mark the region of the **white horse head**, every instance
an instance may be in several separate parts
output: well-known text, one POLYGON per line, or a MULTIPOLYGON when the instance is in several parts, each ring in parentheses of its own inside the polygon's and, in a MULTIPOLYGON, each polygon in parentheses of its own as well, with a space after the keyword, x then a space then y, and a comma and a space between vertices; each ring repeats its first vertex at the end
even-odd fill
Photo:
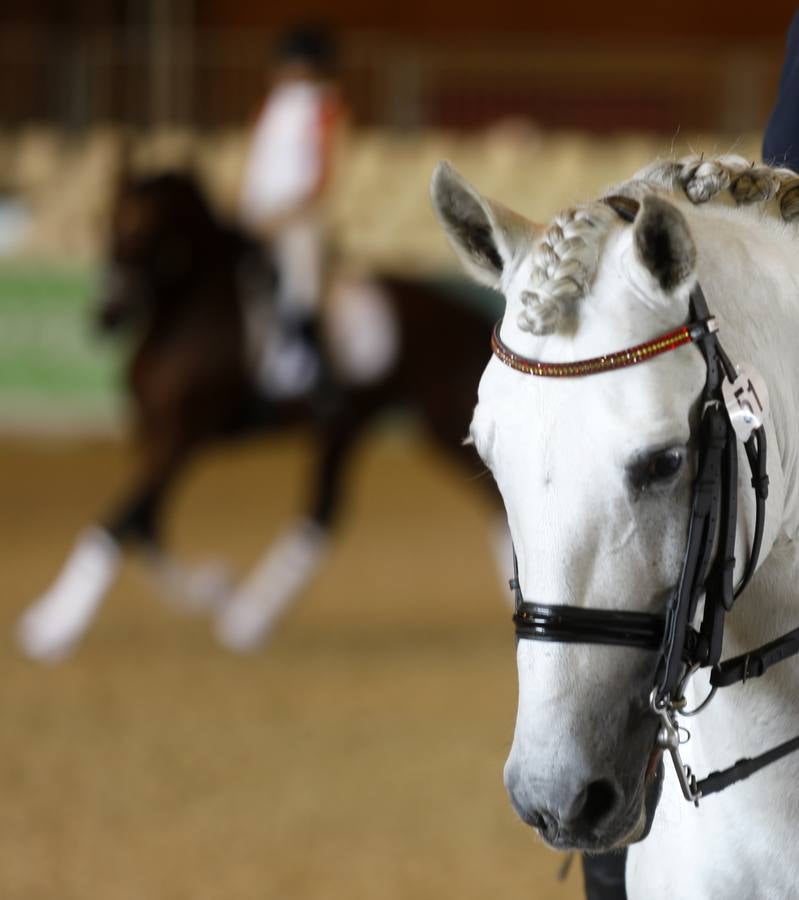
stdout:
MULTIPOLYGON (((519 581, 526 599, 542 604, 663 614, 680 573, 696 472, 695 431, 707 368, 701 354, 690 344, 636 366, 583 378, 531 378, 491 358, 482 378, 470 433, 476 449, 493 474, 504 500, 519 562, 519 581)), ((702 200, 700 179, 681 180, 679 165, 654 167, 619 189, 615 202, 593 202, 561 213, 545 230, 481 196, 447 164, 439 165, 432 181, 433 204, 453 246, 469 273, 503 293, 507 302, 499 337, 517 355, 552 362, 580 361, 636 345, 687 322, 690 294, 699 279, 723 325, 734 318, 736 302, 746 311, 728 343, 768 371, 769 341, 779 341, 780 317, 788 315, 799 269, 786 227, 713 204, 695 208, 691 201, 702 200), (753 306, 771 303, 772 324, 752 335, 753 306), (678 196, 663 195, 676 181, 687 190, 678 196), (624 206, 635 215, 632 224, 616 211, 624 206)), ((656 721, 648 705, 658 655, 644 649, 521 640, 517 645, 519 704, 513 743, 505 770, 505 781, 514 809, 556 848, 607 849, 639 840, 650 828, 659 790, 656 721)), ((766 558, 786 520, 786 480, 778 463, 771 467, 771 507, 761 559, 766 558)), ((751 488, 742 474, 737 558, 742 572, 753 527, 751 488)), ((749 169, 747 201, 774 198, 785 173, 749 169)), ((729 647, 758 633, 745 618, 733 619, 729 647)), ((786 441, 768 421, 767 432, 784 461, 786 441)), ((730 173, 707 192, 728 186, 746 164, 735 160, 730 173)))

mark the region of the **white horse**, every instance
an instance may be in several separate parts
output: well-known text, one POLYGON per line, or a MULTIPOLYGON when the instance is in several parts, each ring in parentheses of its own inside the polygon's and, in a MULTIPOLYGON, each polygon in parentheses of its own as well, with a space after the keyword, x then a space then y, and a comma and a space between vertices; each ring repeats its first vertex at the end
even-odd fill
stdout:
MULTIPOLYGON (((798 176, 727 157, 654 164, 611 193, 634 199, 635 221, 626 223, 607 203, 597 201, 563 212, 543 229, 478 194, 446 163, 437 168, 432 185, 433 204, 456 252, 471 275, 503 292, 507 304, 499 339, 517 355, 556 363, 587 359, 640 344, 688 321, 690 293, 699 281, 720 327, 721 341, 733 360, 751 363, 764 377, 773 400, 765 422, 769 448, 770 489, 759 568, 725 625, 724 657, 736 655, 799 626, 799 431, 796 411, 799 406, 799 249, 792 224, 798 176)), ((663 614, 681 570, 696 469, 696 426, 707 367, 700 351, 690 343, 634 366, 587 377, 533 378, 492 357, 481 379, 470 438, 501 489, 518 558, 520 586, 528 602, 663 614)), ((675 773, 667 770, 656 818, 660 755, 656 747, 658 725, 649 701, 658 653, 629 647, 519 640, 516 647, 519 682, 518 715, 504 780, 513 806, 553 847, 602 851, 629 845, 627 876, 629 898, 683 900, 775 899, 799 897, 799 856, 795 853, 799 804, 799 754, 790 755, 695 806, 685 802, 675 773)), ((799 733, 799 664, 793 659, 771 670, 764 678, 721 690, 691 727, 683 758, 700 774, 724 768, 744 756, 754 756, 799 733)), ((742 577, 754 530, 754 502, 745 455, 740 455, 736 581, 742 577)), ((689 706, 699 705, 708 691, 701 672, 685 689, 689 706)))

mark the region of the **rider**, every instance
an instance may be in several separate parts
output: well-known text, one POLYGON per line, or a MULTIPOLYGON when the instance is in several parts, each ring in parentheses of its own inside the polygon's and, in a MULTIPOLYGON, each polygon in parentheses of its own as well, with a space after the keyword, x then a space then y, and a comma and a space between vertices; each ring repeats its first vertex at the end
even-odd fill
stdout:
POLYGON ((787 167, 799 172, 799 11, 794 16, 788 32, 785 56, 777 100, 766 128, 763 144, 763 159, 766 163, 787 167))
POLYGON ((319 312, 325 285, 326 252, 324 202, 330 182, 336 133, 343 119, 343 106, 333 76, 333 45, 325 30, 315 27, 294 27, 278 41, 269 93, 254 127, 239 205, 243 221, 271 250, 278 274, 276 309, 279 329, 272 332, 272 346, 265 349, 262 374, 270 392, 284 397, 299 394, 317 385, 323 367, 319 327, 319 312))
MULTIPOLYGON (((337 88, 331 79, 332 47, 326 34, 318 29, 298 28, 287 33, 279 43, 271 90, 255 127, 241 198, 241 215, 246 224, 271 247, 277 264, 279 283, 278 309, 284 339, 276 352, 266 354, 264 376, 270 391, 287 397, 312 387, 321 367, 318 315, 325 281, 324 264, 325 251, 323 201, 330 180, 336 131, 342 121, 342 105, 337 88)), ((584 869, 587 900, 624 900, 624 855, 608 854, 585 859, 584 869)))

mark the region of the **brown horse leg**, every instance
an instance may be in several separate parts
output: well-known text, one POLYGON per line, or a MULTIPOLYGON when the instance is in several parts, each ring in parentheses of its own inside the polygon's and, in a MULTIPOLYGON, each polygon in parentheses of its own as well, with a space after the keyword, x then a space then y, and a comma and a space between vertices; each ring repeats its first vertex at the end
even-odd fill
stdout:
POLYGON ((151 421, 140 433, 139 442, 142 448, 139 474, 135 482, 136 486, 105 520, 102 527, 119 546, 137 543, 147 549, 158 548, 161 541, 160 521, 164 502, 168 493, 198 442, 189 432, 188 428, 181 428, 174 419, 167 426, 158 421, 151 421))
POLYGON ((143 479, 143 487, 136 490, 130 500, 104 524, 91 526, 80 535, 55 581, 22 615, 15 634, 23 652, 32 658, 53 662, 67 655, 90 626, 117 572, 123 542, 135 537, 143 541, 155 541, 157 534, 157 516, 161 501, 182 454, 168 452, 158 459, 150 455, 144 466, 150 474, 143 479))
POLYGON ((144 479, 115 511, 109 516, 104 525, 106 532, 120 545, 129 542, 136 542, 148 547, 158 547, 161 543, 160 518, 166 493, 172 481, 172 473, 165 473, 158 477, 149 477, 144 479))
POLYGON ((320 445, 308 516, 291 527, 270 546, 218 618, 215 631, 219 641, 230 649, 240 652, 252 651, 262 644, 280 617, 307 586, 321 565, 327 545, 328 533, 335 521, 341 504, 343 481, 354 444, 371 418, 375 405, 366 401, 356 409, 341 410, 325 425, 321 426, 320 445))
POLYGON ((198 441, 186 439, 182 442, 174 441, 171 445, 164 443, 157 454, 149 454, 145 462, 145 472, 136 488, 106 521, 105 528, 120 546, 126 544, 133 545, 143 552, 149 571, 161 596, 172 605, 185 612, 206 613, 220 605, 230 593, 232 578, 227 567, 221 563, 213 561, 189 566, 173 557, 165 548, 161 526, 164 506, 198 441))
POLYGON ((349 461, 354 445, 371 418, 372 412, 370 408, 357 415, 347 413, 336 418, 329 426, 324 429, 320 437, 320 447, 309 505, 309 519, 326 532, 334 525, 340 511, 342 491, 349 461))

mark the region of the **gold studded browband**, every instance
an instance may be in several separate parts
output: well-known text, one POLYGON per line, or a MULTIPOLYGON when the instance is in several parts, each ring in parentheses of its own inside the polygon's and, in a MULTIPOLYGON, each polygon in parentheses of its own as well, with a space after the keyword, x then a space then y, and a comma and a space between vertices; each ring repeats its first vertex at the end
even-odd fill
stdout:
POLYGON ((689 343, 696 342, 719 329, 714 317, 694 322, 660 335, 647 342, 619 351, 588 359, 562 363, 551 363, 524 357, 516 354, 500 338, 501 319, 494 327, 491 339, 491 350, 501 362, 517 371, 541 377, 578 377, 632 366, 645 361, 689 343))

